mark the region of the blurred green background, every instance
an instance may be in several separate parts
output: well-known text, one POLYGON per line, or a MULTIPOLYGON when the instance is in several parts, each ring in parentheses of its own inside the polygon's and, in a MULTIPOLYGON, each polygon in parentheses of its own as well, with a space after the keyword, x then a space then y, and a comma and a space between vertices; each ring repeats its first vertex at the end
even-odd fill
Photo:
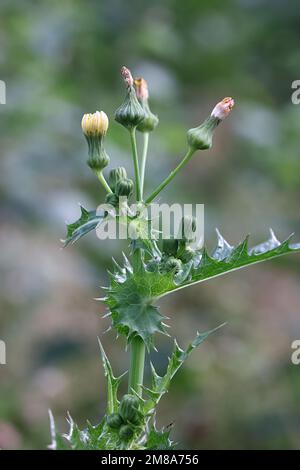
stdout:
MULTIPOLYGON (((105 389, 96 337, 108 327, 109 321, 101 319, 103 307, 91 299, 102 295, 99 286, 107 283, 105 268, 109 266, 111 255, 119 257, 119 242, 100 243, 93 232, 75 246, 62 250, 59 239, 65 236, 65 220, 71 221, 79 217, 78 201, 90 210, 103 201, 104 193, 86 165, 86 146, 80 127, 82 113, 104 109, 112 121, 107 138, 107 148, 113 165, 130 165, 129 141, 126 131, 113 121, 113 114, 125 95, 118 71, 123 63, 147 79, 150 87, 152 110, 160 116, 160 126, 151 139, 146 190, 150 191, 173 167, 185 150, 186 130, 202 121, 216 102, 228 95, 236 99, 235 111, 218 130, 212 150, 197 155, 161 197, 167 202, 205 203, 206 241, 211 248, 215 242, 214 229, 217 225, 230 242, 237 244, 246 233, 251 233, 253 244, 266 239, 269 226, 273 227, 281 240, 294 231, 300 236, 299 204, 300 186, 299 134, 300 126, 300 107, 291 103, 291 82, 300 78, 300 11, 298 1, 237 0, 135 1, 32 1, 2 0, 0 10, 0 78, 7 84, 7 105, 0 105, 1 165, 0 337, 7 344, 7 366, 0 366, 0 447, 8 449, 45 448, 50 441, 47 409, 51 407, 61 431, 66 431, 66 410, 82 427, 87 419, 96 424, 105 410, 105 389)), ((227 326, 204 343, 189 360, 159 407, 159 425, 174 423, 173 437, 184 448, 292 449, 300 446, 300 366, 291 365, 291 341, 300 338, 299 254, 250 268, 171 295, 161 303, 162 312, 170 316, 171 332, 185 346, 195 333, 228 321, 227 326)), ((128 368, 128 354, 124 352, 124 341, 110 332, 102 338, 117 375, 128 368)), ((159 351, 151 356, 159 371, 163 371, 171 346, 170 339, 159 337, 157 343, 159 351)))

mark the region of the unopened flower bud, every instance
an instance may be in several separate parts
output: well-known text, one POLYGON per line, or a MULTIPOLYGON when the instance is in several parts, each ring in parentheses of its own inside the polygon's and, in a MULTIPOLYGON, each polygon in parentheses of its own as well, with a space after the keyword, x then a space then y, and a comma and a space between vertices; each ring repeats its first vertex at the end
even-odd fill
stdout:
POLYGON ((148 86, 146 80, 142 78, 136 78, 134 82, 137 97, 145 113, 145 117, 141 123, 136 128, 141 132, 149 132, 153 131, 156 127, 158 125, 159 121, 158 117, 151 112, 148 102, 149 96, 148 86))
POLYGON ((199 127, 193 128, 188 131, 187 136, 188 143, 190 147, 196 150, 203 150, 211 148, 212 144, 212 140, 214 131, 221 121, 225 119, 232 109, 234 105, 234 100, 229 97, 225 98, 215 106, 211 114, 199 127))
POLYGON ((143 414, 139 411, 137 411, 135 415, 134 415, 130 421, 130 424, 134 424, 132 425, 136 426, 140 425, 143 421, 143 414))
POLYGON ((134 83, 136 91, 136 94, 139 101, 142 102, 148 101, 149 97, 149 94, 148 85, 145 79, 141 77, 142 78, 138 78, 134 79, 134 83))
POLYGON ((92 114, 84 114, 81 123, 83 133, 87 141, 88 145, 88 153, 89 157, 87 162, 91 169, 95 171, 101 171, 107 166, 109 162, 109 158, 104 149, 103 144, 104 137, 107 131, 109 123, 107 115, 102 111, 97 111, 92 114))
POLYGON ((83 132, 85 136, 89 136, 100 137, 104 136, 108 130, 109 122, 108 118, 105 112, 101 111, 97 111, 92 114, 89 113, 84 115, 81 123, 83 132))
POLYGON ((121 427, 119 433, 120 440, 126 442, 133 438, 134 432, 131 426, 129 425, 124 425, 122 426, 121 427))
POLYGON ((180 255, 180 258, 183 263, 187 263, 192 260, 195 254, 194 250, 191 247, 187 246, 182 252, 180 255))
POLYGON ((220 102, 215 106, 211 114, 211 116, 215 117, 220 120, 220 121, 225 119, 234 107, 234 99, 230 97, 226 97, 220 102))
POLYGON ((175 256, 177 252, 178 248, 178 240, 176 239, 163 239, 162 246, 162 251, 168 255, 170 255, 175 256))
POLYGON ((134 187, 134 184, 132 180, 127 178, 126 179, 122 179, 118 181, 115 188, 115 192, 118 197, 124 196, 129 197, 133 191, 134 187))
POLYGON ((152 272, 154 272, 158 270, 159 268, 159 261, 155 259, 153 259, 149 261, 147 265, 147 271, 152 272))
POLYGON ((182 264, 181 260, 178 259, 173 257, 169 257, 165 263, 164 268, 166 272, 172 272, 175 274, 177 274, 180 270, 182 266, 182 264))
POLYGON ((128 394, 126 394, 122 399, 120 405, 119 412, 122 418, 125 422, 127 421, 131 421, 136 413, 138 412, 140 404, 139 399, 135 396, 128 394))
POLYGON ((194 241, 195 237, 196 227, 196 218, 192 216, 184 216, 181 221, 178 237, 179 238, 183 240, 185 242, 190 242, 194 241))
POLYGON ((106 419, 107 425, 112 429, 119 429, 124 422, 123 421, 121 417, 118 413, 113 413, 109 415, 108 415, 106 419))
POLYGON ((119 200, 118 196, 114 193, 108 193, 105 198, 105 201, 108 205, 109 204, 114 207, 117 207, 119 202, 119 200))
POLYGON ((137 98, 135 90, 133 84, 134 84, 132 76, 130 72, 126 67, 122 67, 121 74, 127 86, 127 93, 124 101, 120 107, 117 110, 115 114, 115 120, 121 124, 128 129, 132 129, 142 122, 145 117, 145 113, 142 107, 137 98))
POLYGON ((117 182, 123 179, 126 179, 127 177, 127 173, 125 168, 123 167, 117 167, 119 168, 112 169, 109 174, 108 181, 109 185, 113 192, 115 189, 117 182))

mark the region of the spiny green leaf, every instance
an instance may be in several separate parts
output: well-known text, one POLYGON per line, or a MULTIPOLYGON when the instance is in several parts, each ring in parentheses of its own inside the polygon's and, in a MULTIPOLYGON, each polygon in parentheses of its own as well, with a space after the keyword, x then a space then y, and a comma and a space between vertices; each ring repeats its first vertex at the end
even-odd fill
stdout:
POLYGON ((174 344, 173 353, 169 359, 166 373, 162 377, 157 374, 153 365, 151 363, 152 375, 152 379, 151 390, 145 387, 145 391, 148 395, 150 399, 144 404, 144 411, 147 413, 155 408, 163 395, 168 391, 171 382, 174 376, 195 348, 199 346, 205 339, 220 328, 226 324, 221 325, 204 333, 198 333, 193 341, 189 344, 185 350, 181 349, 178 345, 175 339, 174 344))
POLYGON ((158 431, 155 427, 155 425, 151 425, 150 429, 147 435, 147 439, 145 444, 145 448, 148 450, 170 450, 174 449, 175 446, 170 439, 171 426, 167 428, 169 429, 158 431))
POLYGON ((107 438, 105 431, 105 418, 103 418, 101 422, 98 424, 94 426, 88 421, 87 423, 87 427, 85 431, 88 437, 88 443, 89 449, 96 450, 100 449, 105 447, 105 442, 107 438))
POLYGON ((54 420, 52 413, 49 411, 52 442, 48 449, 55 450, 112 450, 118 448, 118 440, 116 436, 112 435, 106 425, 106 418, 104 417, 100 423, 94 426, 91 423, 87 422, 87 427, 81 431, 78 426, 74 421, 72 417, 68 414, 69 433, 60 435, 56 430, 54 420))
POLYGON ((72 450, 86 450, 88 447, 88 436, 86 432, 85 431, 81 431, 69 413, 68 414, 68 418, 67 420, 70 426, 68 434, 64 434, 63 436, 69 443, 72 450))
POLYGON ((160 282, 155 273, 150 273, 145 270, 144 264, 142 264, 139 270, 135 271, 124 254, 124 267, 120 268, 116 263, 114 272, 110 273, 111 281, 105 302, 111 311, 113 323, 118 332, 125 335, 129 342, 135 335, 139 335, 144 341, 149 349, 152 346, 153 336, 155 332, 166 333, 163 323, 164 317, 159 313, 158 308, 152 304, 153 296, 159 287, 156 283, 160 282))
POLYGON ((172 288, 168 288, 163 292, 165 287, 162 283, 162 293, 157 297, 161 297, 171 292, 222 275, 228 272, 231 272, 249 265, 258 263, 294 252, 300 252, 300 244, 290 244, 291 236, 283 242, 278 241, 272 230, 270 230, 270 237, 267 241, 249 249, 248 246, 248 235, 240 244, 235 247, 231 246, 217 231, 218 239, 217 247, 210 256, 205 247, 200 251, 196 251, 190 271, 185 280, 181 282, 179 277, 174 276, 174 284, 172 288))
POLYGON ((129 340, 136 335, 141 336, 149 348, 153 343, 152 335, 157 332, 166 333, 163 322, 164 318, 159 312, 155 304, 158 299, 170 293, 194 284, 234 271, 243 267, 294 252, 300 251, 300 244, 290 244, 290 238, 281 243, 271 230, 270 237, 267 241, 252 248, 248 249, 248 237, 241 243, 235 247, 231 246, 218 231, 218 241, 215 249, 210 255, 205 247, 201 250, 196 250, 193 259, 186 263, 182 263, 182 268, 178 273, 164 272, 162 258, 155 258, 146 263, 142 263, 140 269, 135 271, 125 256, 122 268, 116 262, 114 271, 110 275, 110 285, 105 302, 110 310, 114 326, 120 334, 124 334, 129 340))
POLYGON ((107 413, 109 414, 117 412, 119 403, 117 397, 118 389, 121 380, 124 375, 123 373, 120 377, 115 377, 113 374, 112 368, 99 338, 98 338, 101 355, 104 372, 107 382, 107 413))
POLYGON ((92 230, 96 228, 99 223, 103 220, 103 215, 97 215, 95 210, 91 211, 87 211, 83 206, 80 206, 81 214, 80 218, 76 221, 72 223, 67 225, 67 235, 65 240, 63 240, 64 244, 64 247, 71 243, 73 244, 83 236, 90 232, 92 230))
POLYGON ((218 232, 218 247, 210 257, 205 248, 200 255, 198 264, 193 264, 189 277, 183 284, 176 287, 172 290, 177 290, 184 287, 201 282, 244 267, 246 266, 282 256, 289 253, 300 251, 300 244, 289 244, 291 237, 281 243, 277 239, 271 229, 270 237, 267 241, 249 249, 248 246, 248 236, 236 247, 231 247, 218 232), (223 249, 219 249, 221 244, 223 244, 223 249))
MULTIPOLYGON (((111 217, 119 224, 125 226, 129 232, 129 240, 134 251, 139 248, 145 250, 151 256, 157 256, 161 254, 157 246, 154 235, 157 231, 151 228, 151 221, 145 218, 127 215, 125 216, 114 213, 111 217)), ((71 224, 67 224, 67 235, 65 240, 62 240, 65 247, 71 243, 73 244, 85 235, 97 227, 104 219, 107 220, 104 214, 97 214, 96 210, 90 211, 86 210, 83 206, 80 205, 81 215, 79 219, 71 224)))
POLYGON ((56 431, 56 428, 54 418, 52 413, 50 409, 48 412, 49 414, 50 426, 51 440, 51 444, 47 447, 51 450, 69 450, 70 448, 67 441, 61 434, 56 431))

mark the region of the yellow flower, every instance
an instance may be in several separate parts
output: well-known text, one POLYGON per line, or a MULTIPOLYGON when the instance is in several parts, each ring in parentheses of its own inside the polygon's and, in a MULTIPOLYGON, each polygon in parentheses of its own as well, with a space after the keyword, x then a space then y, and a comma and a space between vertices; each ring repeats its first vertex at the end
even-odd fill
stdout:
POLYGON ((84 115, 81 122, 82 130, 85 136, 95 137, 97 136, 101 137, 105 135, 108 129, 109 123, 108 117, 105 112, 101 111, 97 111, 92 114, 89 113, 84 115))
POLYGON ((89 157, 87 162, 90 167, 95 171, 101 171, 107 166, 109 162, 109 158, 105 151, 104 146, 104 138, 108 128, 109 122, 107 115, 102 111, 97 111, 92 114, 84 114, 81 123, 83 133, 87 141, 88 145, 88 151, 89 157))

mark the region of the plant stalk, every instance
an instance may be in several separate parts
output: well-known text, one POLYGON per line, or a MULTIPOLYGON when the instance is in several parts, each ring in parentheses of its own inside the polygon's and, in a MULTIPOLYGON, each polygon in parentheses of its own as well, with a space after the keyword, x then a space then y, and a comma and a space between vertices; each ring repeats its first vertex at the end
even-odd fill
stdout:
POLYGON ((146 204, 147 204, 151 203, 154 198, 168 185, 177 174, 180 170, 191 158, 195 152, 195 149, 191 148, 189 148, 186 154, 179 164, 178 165, 168 176, 151 194, 148 198, 147 197, 146 204))
POLYGON ((143 198, 145 171, 147 157, 149 138, 149 132, 145 132, 144 134, 143 132, 143 150, 141 164, 140 180, 141 182, 141 192, 143 198))
MULTIPOLYGON (((131 340, 131 356, 129 373, 128 392, 131 393, 133 389, 139 396, 142 396, 142 389, 144 373, 145 353, 145 344, 140 336, 137 336, 131 340)), ((132 150, 134 167, 136 184, 136 197, 138 202, 142 200, 141 182, 140 177, 136 137, 136 128, 132 128, 130 131, 130 135, 132 150)), ((133 254, 133 259, 136 271, 138 270, 141 262, 141 250, 136 250, 133 254)))
POLYGON ((131 342, 131 359, 129 375, 128 392, 131 393, 133 389, 141 398, 142 394, 142 389, 144 372, 145 352, 145 344, 143 340, 140 336, 136 336, 131 342))
POLYGON ((137 201, 141 201, 142 199, 139 168, 138 156, 136 140, 136 129, 135 127, 129 130, 130 134, 130 135, 132 150, 134 167, 136 186, 136 195, 137 201))
POLYGON ((102 185, 106 191, 108 193, 112 193, 112 191, 105 178, 102 171, 97 171, 96 173, 99 180, 102 185))

